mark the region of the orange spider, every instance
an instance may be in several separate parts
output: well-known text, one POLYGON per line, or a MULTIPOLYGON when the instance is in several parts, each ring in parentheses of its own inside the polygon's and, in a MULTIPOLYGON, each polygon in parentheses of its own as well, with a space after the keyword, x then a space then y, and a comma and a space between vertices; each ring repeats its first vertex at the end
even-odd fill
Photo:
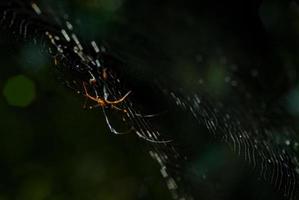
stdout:
POLYGON ((117 100, 113 101, 111 101, 107 99, 98 97, 99 96, 95 97, 94 97, 89 94, 88 93, 87 89, 85 85, 86 84, 84 81, 83 85, 85 93, 85 96, 90 99, 96 102, 97 102, 98 105, 102 107, 105 107, 109 105, 113 108, 119 110, 120 110, 126 113, 127 111, 125 109, 121 109, 116 106, 115 105, 120 103, 124 101, 131 92, 132 91, 127 92, 123 97, 117 100))

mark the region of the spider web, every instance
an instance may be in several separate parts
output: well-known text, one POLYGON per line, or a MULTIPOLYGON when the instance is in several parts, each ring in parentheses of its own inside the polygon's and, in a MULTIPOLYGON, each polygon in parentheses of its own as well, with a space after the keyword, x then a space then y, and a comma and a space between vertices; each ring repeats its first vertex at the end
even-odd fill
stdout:
MULTIPOLYGON (((292 146, 297 143, 295 131, 287 120, 281 120, 287 116, 283 112, 273 113, 261 105, 264 105, 262 100, 254 100, 251 93, 246 90, 246 96, 243 90, 242 83, 234 74, 230 73, 230 80, 224 78, 223 83, 229 85, 229 101, 211 93, 201 82, 193 84, 195 88, 189 89, 182 87, 174 90, 171 84, 163 83, 162 79, 156 78, 152 85, 154 92, 158 93, 158 97, 164 100, 160 106, 167 112, 166 116, 171 118, 172 109, 192 118, 191 123, 199 124, 195 133, 203 127, 217 140, 224 143, 237 155, 255 170, 261 179, 274 187, 284 199, 294 199, 297 191, 297 173, 298 163, 297 156, 292 146)), ((112 100, 120 99, 129 89, 136 93, 138 91, 125 82, 126 77, 119 77, 119 68, 128 63, 121 62, 102 46, 98 47, 94 41, 88 47, 73 31, 70 22, 60 23, 50 20, 49 15, 39 8, 37 4, 20 1, 12 1, 0 4, 1 12, 1 27, 27 40, 38 41, 45 47, 53 58, 57 70, 60 74, 61 80, 67 86, 83 96, 86 95, 83 88, 83 83, 89 83, 87 87, 92 96, 106 96, 112 100), (104 65, 109 67, 109 76, 107 80, 100 79, 101 73, 98 69, 102 69, 104 65), (97 85, 90 84, 90 78, 96 78, 97 85)), ((188 148, 184 150, 186 144, 181 144, 180 135, 163 128, 163 114, 149 118, 144 110, 143 102, 138 101, 137 94, 129 95, 119 106, 122 109, 127 113, 119 113, 121 119, 132 131, 148 145, 150 155, 159 165, 162 177, 166 180, 166 184, 172 195, 173 199, 197 199, 196 186, 192 186, 185 172, 190 163, 194 162, 192 153, 188 152, 188 148)), ((105 113, 114 112, 108 108, 102 108, 106 117, 107 125, 113 127, 105 113)))

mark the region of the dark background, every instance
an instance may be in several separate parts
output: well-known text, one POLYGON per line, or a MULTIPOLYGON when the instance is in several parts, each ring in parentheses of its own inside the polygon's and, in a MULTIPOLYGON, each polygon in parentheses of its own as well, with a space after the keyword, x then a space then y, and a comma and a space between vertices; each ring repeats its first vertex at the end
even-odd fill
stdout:
MULTIPOLYGON (((203 87, 217 101, 229 102, 233 99, 241 99, 250 93, 254 100, 247 102, 253 110, 266 106, 271 111, 278 109, 279 117, 275 117, 277 122, 282 118, 292 118, 291 124, 295 128, 297 124, 299 92, 297 88, 299 17, 299 5, 294 1, 279 0, 265 1, 208 1, 204 0, 192 1, 167 0, 163 1, 114 0, 56 1, 46 0, 40 3, 41 8, 60 18, 66 14, 75 27, 75 32, 86 41, 95 40, 106 45, 111 53, 125 64, 119 70, 126 83, 134 88, 146 110, 151 111, 156 107, 148 97, 152 98, 156 104, 161 98, 154 90, 144 89, 153 86, 154 79, 161 81, 171 88, 182 89, 188 91, 193 89, 193 82, 203 81, 203 87), (226 93, 226 86, 220 81, 228 75, 236 78, 238 84, 233 97, 226 93)), ((2 91, 0 101, 0 200, 17 199, 32 200, 51 199, 85 199, 123 200, 142 199, 171 199, 163 180, 160 176, 158 165, 149 157, 144 143, 133 135, 115 136, 109 133, 100 110, 83 110, 84 99, 66 88, 57 80, 49 57, 46 52, 29 42, 18 40, 6 30, 2 30, 1 37, 0 91, 2 91)), ((208 189, 199 190, 203 199, 281 199, 269 186, 258 179, 234 154, 227 150, 225 145, 207 136, 192 134, 194 143, 190 151, 198 148, 200 155, 198 159, 201 176, 200 184, 206 184, 208 189), (209 169, 211 178, 205 178, 205 168, 209 169)), ((183 134, 198 131, 184 115, 177 114, 170 120, 180 125, 164 128, 170 132, 180 130, 183 134)), ((228 107, 233 107, 233 103, 227 103, 228 107)))

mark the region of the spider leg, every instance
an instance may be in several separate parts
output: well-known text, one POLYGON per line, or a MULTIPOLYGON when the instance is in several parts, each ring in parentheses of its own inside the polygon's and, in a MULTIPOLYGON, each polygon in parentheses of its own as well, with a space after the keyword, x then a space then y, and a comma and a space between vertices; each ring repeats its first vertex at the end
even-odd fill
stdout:
MULTIPOLYGON (((90 99, 98 103, 100 105, 98 106, 105 107, 107 104, 106 100, 99 97, 98 96, 96 97, 91 96, 88 92, 85 84, 87 83, 83 82, 83 86, 85 94, 83 95, 90 99)), ((97 95, 96 91, 95 92, 97 95)))
POLYGON ((125 114, 127 113, 127 110, 126 109, 122 109, 114 105, 111 105, 111 109, 112 108, 125 114))
MULTIPOLYGON (((87 83, 83 82, 83 86, 85 94, 83 95, 90 99, 99 103, 93 106, 90 106, 91 109, 95 107, 97 107, 101 106, 102 108, 106 123, 109 129, 113 134, 120 135, 127 134, 133 131, 137 134, 137 136, 145 140, 146 141, 153 143, 168 143, 173 141, 171 140, 164 140, 158 141, 160 140, 154 140, 147 137, 143 135, 137 130, 132 126, 129 130, 124 132, 120 132, 113 128, 108 117, 105 109, 106 109, 105 103, 110 105, 115 109, 126 113, 127 111, 116 106, 113 104, 118 104, 125 100, 127 97, 131 92, 132 91, 127 92, 123 97, 117 100, 113 101, 109 101, 107 98, 107 95, 105 95, 106 97, 103 99, 96 97, 96 98, 91 96, 88 92, 85 84, 87 83)), ((143 115, 136 113, 135 115, 138 117, 153 117, 157 115, 143 115)))
POLYGON ((94 97, 91 96, 91 94, 90 96, 88 92, 85 84, 87 83, 83 82, 83 86, 85 94, 83 95, 86 96, 88 98, 89 98, 94 101, 98 102, 98 99, 94 97))
POLYGON ((120 132, 118 131, 113 128, 107 115, 104 107, 102 107, 103 112, 105 119, 107 125, 109 129, 113 134, 120 135, 127 134, 132 131, 131 129, 127 130, 128 131, 120 132))
POLYGON ((119 99, 114 101, 110 101, 106 99, 105 100, 106 103, 114 105, 112 104, 118 104, 125 100, 127 97, 131 92, 132 91, 130 91, 126 93, 123 97, 119 99))
POLYGON ((124 110, 114 105, 111 105, 111 109, 112 108, 119 111, 123 111, 124 110))

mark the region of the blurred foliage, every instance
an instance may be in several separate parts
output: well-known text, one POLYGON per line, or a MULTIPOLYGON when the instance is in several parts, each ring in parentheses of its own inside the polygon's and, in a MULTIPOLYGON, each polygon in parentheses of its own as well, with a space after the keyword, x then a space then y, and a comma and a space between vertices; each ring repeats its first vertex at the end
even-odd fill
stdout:
POLYGON ((7 101, 10 105, 15 106, 25 107, 27 106, 32 102, 35 97, 35 86, 33 82, 29 79, 23 75, 19 75, 11 78, 8 80, 4 88, 3 93, 7 101))
MULTIPOLYGON (((87 41, 93 39, 105 44, 127 64, 124 74, 134 77, 133 81, 152 81, 152 74, 157 74, 161 77, 173 78, 186 88, 192 88, 191 80, 202 80, 208 90, 217 91, 222 95, 226 95, 227 86, 220 81, 224 79, 233 85, 239 83, 231 81, 226 69, 242 68, 237 73, 247 81, 252 83, 248 89, 262 95, 267 100, 281 97, 282 104, 294 115, 298 117, 298 87, 293 87, 299 82, 297 78, 299 45, 299 5, 293 1, 228 1, 214 2, 205 0, 193 1, 165 1, 109 0, 68 0, 64 1, 44 0, 41 7, 50 10, 59 17, 66 15, 73 24, 79 35, 87 41), (252 77, 247 80, 247 73, 252 77), (207 66, 197 68, 193 66, 207 66)), ((23 42, 8 34, 3 30, 0 37, 1 51, 0 86, 1 91, 0 106, 1 119, 0 138, 0 200, 57 200, 72 199, 97 200, 170 199, 167 189, 159 173, 157 164, 152 161, 143 147, 143 143, 133 135, 115 136, 109 133, 100 110, 83 110, 84 98, 78 97, 64 87, 55 79, 50 58, 37 47, 28 42, 23 42)), ((239 163, 218 143, 197 144, 199 149, 204 149, 198 156, 198 167, 192 170, 205 175, 207 168, 213 174, 216 181, 215 192, 223 180, 225 187, 222 199, 237 198, 242 192, 247 191, 248 199, 256 199, 264 194, 262 188, 248 176, 243 177, 239 163)), ((193 131, 191 127, 181 127, 183 132, 193 131)), ((196 140, 200 141, 204 136, 198 135, 196 140)), ((177 120, 183 120, 177 116, 177 120)))

